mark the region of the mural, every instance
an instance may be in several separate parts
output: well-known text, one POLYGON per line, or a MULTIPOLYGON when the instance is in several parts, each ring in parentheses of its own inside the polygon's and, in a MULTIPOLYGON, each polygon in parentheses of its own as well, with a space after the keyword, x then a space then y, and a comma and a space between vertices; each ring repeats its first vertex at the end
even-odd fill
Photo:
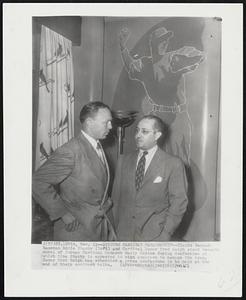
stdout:
POLYGON ((126 46, 126 42, 130 34, 129 30, 126 28, 120 32, 120 46, 122 58, 130 79, 141 81, 146 95, 142 101, 142 110, 144 114, 158 114, 169 126, 171 133, 168 141, 169 151, 171 154, 179 156, 186 164, 190 164, 190 154, 191 132, 190 119, 188 114, 186 97, 185 92, 185 88, 184 75, 190 72, 194 72, 204 58, 202 52, 193 47, 185 46, 179 49, 172 51, 167 51, 169 39, 173 37, 173 31, 169 31, 164 27, 160 27, 151 32, 149 38, 150 56, 144 56, 140 58, 135 58, 130 55, 126 46))
MULTIPOLYGON (((196 94, 196 87, 192 85, 192 78, 199 75, 202 79, 208 75, 204 73, 208 64, 207 55, 203 38, 205 27, 205 21, 201 18, 169 18, 153 26, 142 35, 138 36, 127 26, 127 22, 118 28, 118 42, 119 52, 122 62, 122 70, 116 87, 112 108, 117 109, 132 109, 140 111, 140 115, 149 114, 154 114, 162 118, 169 128, 169 134, 164 146, 166 151, 181 158, 186 166, 189 183, 189 208, 180 227, 180 235, 184 235, 190 224, 194 212, 203 207, 207 200, 208 186, 203 175, 202 164, 195 162, 192 156, 199 149, 192 149, 192 144, 194 124, 189 109, 197 110, 202 109, 201 104, 204 96, 197 100, 196 107, 190 107, 188 94, 196 94), (187 91, 186 84, 189 79, 189 86, 194 89, 187 91), (127 45, 130 39, 132 49, 127 45)), ((129 130, 126 139, 125 152, 133 150, 134 144, 130 140, 133 135, 134 125, 129 130)), ((194 145, 198 142, 202 143, 202 134, 199 142, 195 136, 194 145)), ((197 91, 197 98, 201 92, 197 91)), ((219 98, 215 101, 219 102, 219 98)))

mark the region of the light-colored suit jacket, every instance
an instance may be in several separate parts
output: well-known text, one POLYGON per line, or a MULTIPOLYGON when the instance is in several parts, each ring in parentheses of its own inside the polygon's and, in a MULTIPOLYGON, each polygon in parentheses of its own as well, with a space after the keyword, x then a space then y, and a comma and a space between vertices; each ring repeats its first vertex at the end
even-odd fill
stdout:
POLYGON ((123 241, 168 241, 180 222, 186 210, 188 201, 186 193, 187 191, 187 181, 184 166, 180 159, 170 155, 158 148, 146 172, 140 189, 136 193, 135 184, 135 175, 138 151, 121 157, 117 169, 112 194, 114 219, 118 240, 123 241))
POLYGON ((106 238, 102 236, 102 226, 103 222, 98 222, 103 219, 97 219, 98 209, 103 208, 106 213, 110 206, 110 201, 108 198, 102 208, 102 201, 107 185, 109 175, 105 167, 92 146, 82 133, 77 137, 72 139, 67 143, 58 148, 50 157, 33 175, 33 185, 32 187, 33 197, 46 211, 49 215, 51 220, 55 220, 54 227, 54 239, 64 241, 92 241, 90 240, 98 241, 106 238), (60 218, 69 211, 80 223, 78 230, 71 232, 66 231, 64 223, 60 218))

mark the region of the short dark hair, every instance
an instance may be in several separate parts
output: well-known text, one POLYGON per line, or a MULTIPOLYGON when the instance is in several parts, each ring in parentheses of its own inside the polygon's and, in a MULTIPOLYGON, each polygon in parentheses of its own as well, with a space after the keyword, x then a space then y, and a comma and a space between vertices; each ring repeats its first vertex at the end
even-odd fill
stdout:
POLYGON ((80 117, 79 117, 81 124, 83 124, 87 118, 92 117, 97 113, 99 109, 108 109, 110 111, 110 107, 102 102, 98 101, 92 101, 94 102, 90 102, 83 107, 80 112, 80 117))
POLYGON ((157 116, 153 115, 149 114, 151 115, 147 115, 143 116, 141 120, 140 121, 144 119, 154 120, 154 125, 156 130, 161 132, 163 136, 165 136, 167 132, 167 126, 162 119, 157 116))

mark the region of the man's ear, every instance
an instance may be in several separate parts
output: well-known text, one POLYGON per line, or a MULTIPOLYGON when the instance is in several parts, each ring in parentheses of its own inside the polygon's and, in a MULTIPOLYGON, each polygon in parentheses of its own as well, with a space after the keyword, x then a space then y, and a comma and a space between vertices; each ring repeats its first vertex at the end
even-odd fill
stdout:
POLYGON ((92 119, 93 118, 89 117, 85 120, 85 126, 87 127, 91 124, 92 120, 92 119))
POLYGON ((159 131, 155 133, 155 140, 157 141, 162 135, 163 134, 159 131))

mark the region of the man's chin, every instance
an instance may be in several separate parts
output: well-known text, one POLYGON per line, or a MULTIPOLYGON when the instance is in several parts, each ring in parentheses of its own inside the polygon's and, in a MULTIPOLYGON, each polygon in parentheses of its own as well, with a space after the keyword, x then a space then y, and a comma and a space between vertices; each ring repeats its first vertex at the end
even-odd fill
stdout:
POLYGON ((137 143, 137 145, 136 145, 138 149, 145 150, 145 147, 143 147, 143 144, 137 143))
POLYGON ((101 139, 105 139, 108 135, 108 133, 107 133, 103 135, 101 139))

